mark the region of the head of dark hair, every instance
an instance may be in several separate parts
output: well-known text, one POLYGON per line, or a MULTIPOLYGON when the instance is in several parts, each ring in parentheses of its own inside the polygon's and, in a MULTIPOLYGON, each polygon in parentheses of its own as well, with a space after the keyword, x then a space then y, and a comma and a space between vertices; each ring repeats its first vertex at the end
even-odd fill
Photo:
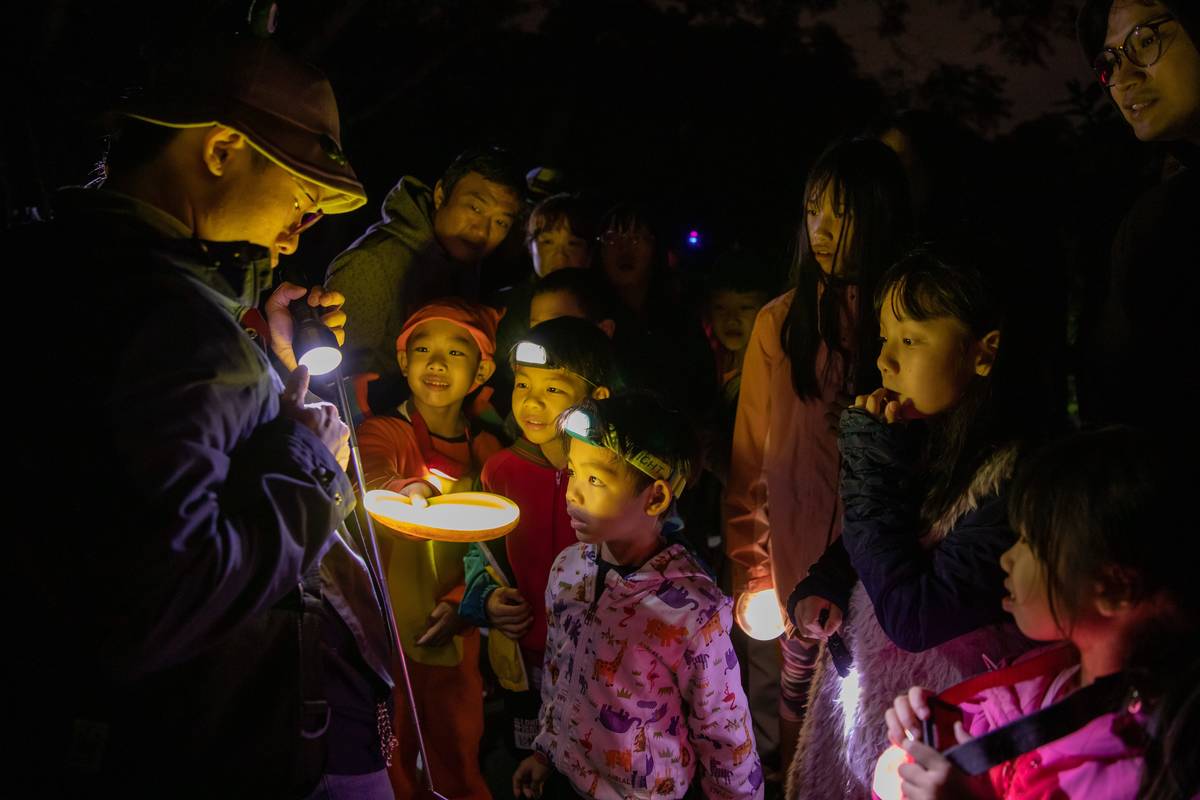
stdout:
POLYGON ((559 292, 567 292, 574 298, 589 321, 594 324, 610 319, 614 319, 616 300, 611 289, 596 270, 588 268, 566 268, 557 270, 541 278, 533 286, 532 297, 559 292))
MULTIPOLYGON (((601 429, 613 428, 617 433, 617 452, 624 466, 635 479, 638 492, 653 483, 653 479, 628 464, 625 459, 641 451, 646 451, 666 461, 676 474, 685 474, 685 484, 698 472, 699 443, 695 433, 685 414, 671 409, 654 393, 642 390, 621 391, 603 400, 589 400, 579 406, 588 413, 595 425, 601 429)), ((564 413, 559 419, 565 421, 568 415, 564 413)))
POLYGON ((1133 644, 1128 670, 1141 695, 1156 706, 1155 734, 1146 750, 1140 797, 1181 798, 1194 796, 1200 776, 1200 759, 1196 758, 1200 729, 1200 582, 1196 578, 1194 560, 1180 556, 1181 542, 1196 525, 1186 500, 1191 490, 1190 474, 1176 466, 1181 442, 1163 440, 1162 435, 1117 427, 1070 435, 1029 456, 1019 468, 1009 492, 1009 519, 1044 570, 1048 604, 1061 629, 1069 631, 1076 615, 1098 582, 1119 573, 1130 602, 1163 598, 1168 612, 1141 627, 1133 644))
POLYGON ((741 293, 762 292, 770 297, 775 295, 779 289, 776 273, 771 264, 761 254, 742 248, 735 248, 721 253, 716 259, 707 281, 709 296, 720 291, 728 291, 741 293))
POLYGON ((1113 427, 1073 434, 1049 444, 1022 461, 1009 492, 1009 520, 1045 569, 1047 598, 1060 628, 1069 632, 1080 605, 1108 567, 1116 567, 1130 580, 1130 601, 1135 603, 1161 592, 1168 594, 1183 613, 1200 622, 1200 581, 1196 580, 1194 563, 1178 556, 1180 533, 1195 525, 1186 503, 1179 502, 1191 490, 1173 458, 1178 442, 1163 442, 1161 436, 1125 427, 1113 427))
POLYGON ((872 301, 876 320, 884 302, 890 302, 895 316, 919 321, 952 317, 965 327, 972 338, 980 339, 993 329, 1001 332, 998 354, 987 377, 974 375, 959 403, 928 421, 931 429, 921 467, 928 489, 923 515, 930 521, 938 518, 967 490, 979 468, 992 456, 1009 445, 1023 446, 1044 439, 1057 421, 1052 413, 1053 391, 1040 385, 1044 378, 1040 369, 1043 358, 1030 349, 1040 344, 1047 351, 1046 342, 1035 343, 1007 313, 1009 302, 1008 288, 996 277, 1004 272, 1002 264, 983 266, 979 258, 969 259, 949 245, 923 247, 909 253, 880 278, 872 301))
POLYGON ((526 224, 526 242, 527 246, 534 241, 539 234, 566 226, 572 233, 585 241, 589 249, 595 248, 597 232, 595 217, 590 207, 579 194, 561 193, 545 198, 532 209, 526 224))
POLYGON ((522 340, 540 344, 546 351, 551 362, 581 377, 595 385, 613 388, 617 378, 616 359, 610 338, 592 322, 574 317, 560 317, 537 324, 522 340))
MULTIPOLYGON (((854 233, 848 244, 843 236, 836 259, 843 266, 840 276, 826 276, 813 255, 806 222, 802 219, 798 232, 794 299, 780 332, 781 345, 790 358, 793 387, 801 398, 819 398, 827 375, 817 375, 817 356, 822 344, 834 355, 855 392, 864 393, 878 385, 879 377, 874 363, 878 355, 878 324, 868 311, 878 278, 910 245, 912 217, 908 187, 901 163, 891 150, 875 140, 857 139, 834 143, 824 152, 810 172, 804 191, 804 208, 831 190, 835 207, 844 208, 843 224, 853 223, 854 233), (857 307, 850 310, 856 325, 851 348, 842 345, 846 290, 851 285, 858 287, 857 307)), ((826 370, 834 369, 834 359, 827 360, 826 370)))
POLYGON ((524 176, 518 168, 515 160, 509 151, 499 146, 470 148, 460 153, 447 168, 440 179, 443 191, 447 197, 451 196, 454 187, 460 179, 473 172, 479 174, 487 181, 501 185, 513 191, 519 198, 523 196, 526 189, 524 176))
POLYGON ((130 117, 121 116, 114 119, 114 129, 108 134, 106 151, 96 169, 98 174, 106 177, 113 174, 126 174, 134 172, 155 160, 180 133, 180 129, 156 124, 130 117))

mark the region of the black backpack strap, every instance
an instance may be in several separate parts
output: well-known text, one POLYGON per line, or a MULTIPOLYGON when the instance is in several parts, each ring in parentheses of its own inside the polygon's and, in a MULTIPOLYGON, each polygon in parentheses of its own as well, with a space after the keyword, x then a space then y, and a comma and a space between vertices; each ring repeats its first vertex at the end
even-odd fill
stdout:
POLYGON ((969 775, 979 775, 1000 764, 1010 761, 1043 745, 1062 738, 1078 730, 1097 717, 1117 710, 1122 707, 1131 691, 1130 680, 1123 674, 1119 673, 1098 679, 1091 685, 1075 692, 1062 701, 944 752, 945 757, 960 770, 969 775))

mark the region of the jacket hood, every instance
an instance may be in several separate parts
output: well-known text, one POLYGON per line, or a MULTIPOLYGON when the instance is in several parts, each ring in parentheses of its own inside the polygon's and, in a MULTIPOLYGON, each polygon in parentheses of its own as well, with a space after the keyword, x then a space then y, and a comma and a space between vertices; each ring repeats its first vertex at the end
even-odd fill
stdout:
POLYGON ((382 203, 381 220, 376 227, 386 231, 417 250, 423 247, 434 238, 433 223, 434 207, 432 190, 414 176, 404 176, 389 192, 382 203))
MULTIPOLYGON (((700 610, 711 608, 714 612, 724 596, 708 571, 683 544, 676 542, 669 545, 634 572, 622 578, 610 572, 618 580, 605 591, 611 592, 610 604, 620 604, 657 595, 674 608, 686 603, 700 610)), ((585 557, 594 563, 598 558, 599 548, 588 544, 585 557)))
MULTIPOLYGON (((1077 38, 1089 67, 1092 61, 1102 48, 1106 36, 1108 16, 1114 0, 1085 0, 1078 16, 1076 28, 1077 38)), ((1163 5, 1172 13, 1194 42, 1200 43, 1198 36, 1200 32, 1200 5, 1193 0, 1162 0, 1163 5)))

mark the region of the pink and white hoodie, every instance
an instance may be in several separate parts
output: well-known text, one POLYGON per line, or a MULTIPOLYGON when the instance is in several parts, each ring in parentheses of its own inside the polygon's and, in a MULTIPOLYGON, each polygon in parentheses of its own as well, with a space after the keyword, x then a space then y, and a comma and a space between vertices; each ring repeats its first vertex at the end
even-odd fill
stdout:
POLYGON ((603 800, 627 798, 682 798, 699 767, 704 795, 711 798, 762 798, 763 774, 756 750, 747 704, 741 687, 739 665, 729 635, 732 619, 732 604, 682 544, 672 544, 627 577, 608 570, 604 590, 596 601, 597 547, 578 543, 563 550, 552 565, 546 593, 548 631, 539 733, 533 745, 585 796, 603 800))

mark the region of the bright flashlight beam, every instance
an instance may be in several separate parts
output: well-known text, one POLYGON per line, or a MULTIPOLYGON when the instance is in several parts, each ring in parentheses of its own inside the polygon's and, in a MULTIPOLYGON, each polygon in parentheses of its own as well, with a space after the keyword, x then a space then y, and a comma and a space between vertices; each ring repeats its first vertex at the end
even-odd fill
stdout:
POLYGON ((311 375, 318 376, 331 372, 339 366, 342 360, 341 351, 334 347, 317 347, 307 352, 299 359, 299 363, 308 368, 311 375))

